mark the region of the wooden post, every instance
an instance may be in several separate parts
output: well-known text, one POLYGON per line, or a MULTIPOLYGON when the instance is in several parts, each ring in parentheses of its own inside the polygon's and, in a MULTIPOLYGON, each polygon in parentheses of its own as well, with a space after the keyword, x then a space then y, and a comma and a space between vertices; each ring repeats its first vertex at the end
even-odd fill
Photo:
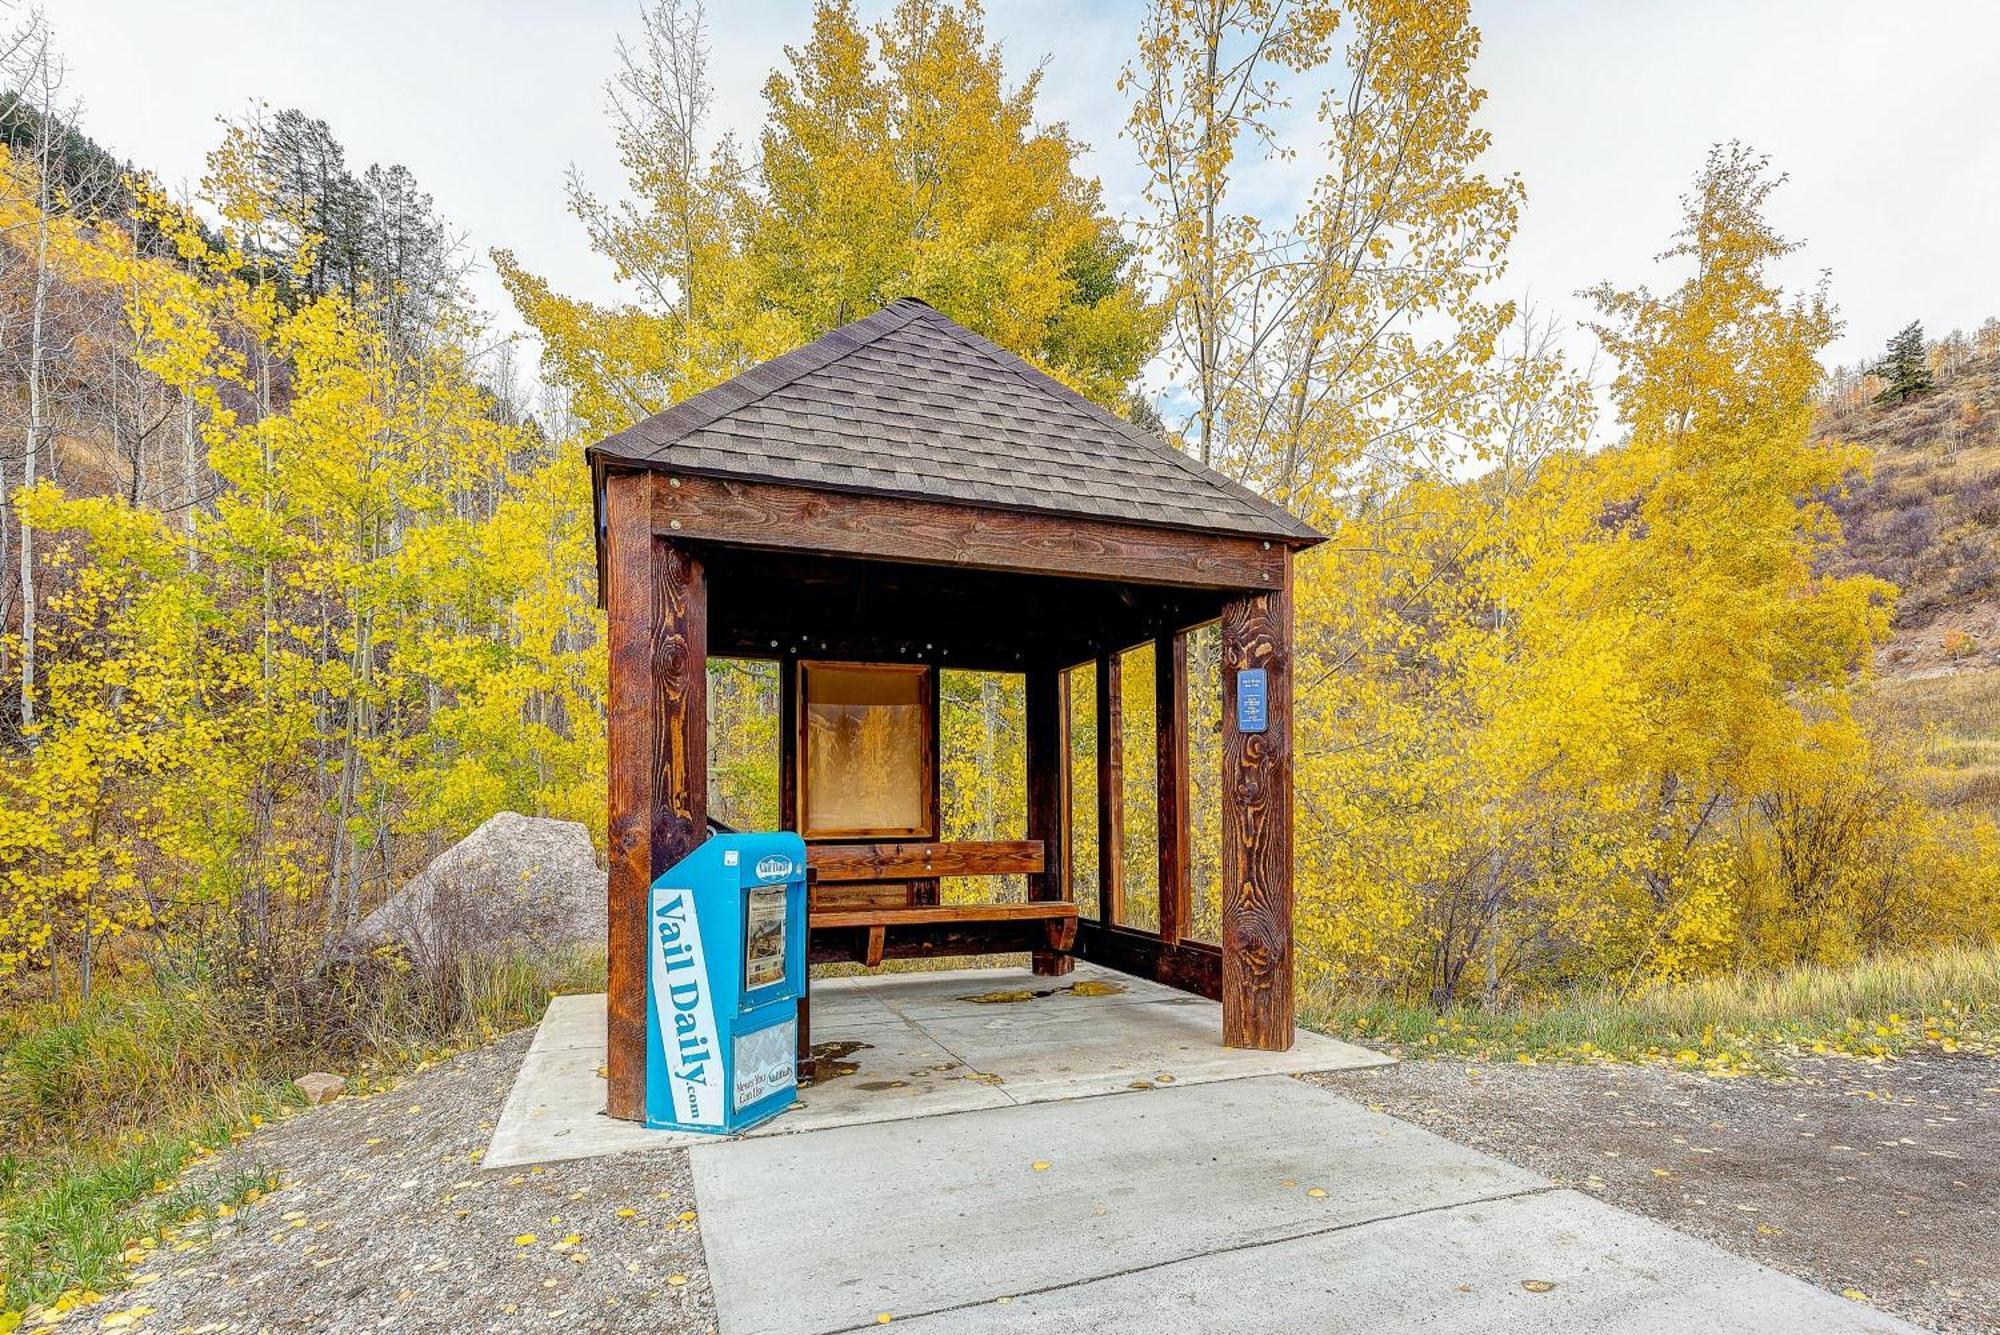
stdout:
POLYGON ((1287 558, 1280 589, 1235 597, 1225 604, 1221 621, 1223 714, 1222 851, 1222 995, 1225 1046, 1283 1051, 1292 1045, 1294 1018, 1292 935, 1292 797, 1291 564, 1287 558), (1239 730, 1236 707, 1236 674, 1254 667, 1267 673, 1268 726, 1264 732, 1247 734, 1239 730))
POLYGON ((633 1121, 644 1117, 646 1048, 646 919, 650 885, 658 875, 702 841, 706 832, 706 589, 700 560, 651 534, 651 473, 611 473, 605 479, 608 681, 607 726, 609 876, 607 888, 607 1113, 633 1121))
MULTIPOLYGON (((779 771, 778 775, 779 829, 795 832, 801 829, 797 769, 799 668, 797 655, 787 652, 779 659, 779 771)), ((802 1084, 812 1082, 817 1070, 812 1054, 809 984, 798 1003, 796 1034, 796 1076, 802 1084)), ((809 880, 807 888, 809 914, 813 889, 809 880)), ((808 926, 808 953, 810 949, 810 930, 808 926)))
POLYGON ((797 766, 799 666, 796 655, 788 653, 779 659, 779 770, 778 777, 779 829, 796 832, 801 828, 798 800, 797 766))
POLYGON ((1099 655, 1095 667, 1099 918, 1105 926, 1114 926, 1123 918, 1123 842, 1122 709, 1118 654, 1099 655))
MULTIPOLYGON (((1068 766, 1068 749, 1061 674, 1057 669, 1037 668, 1026 673, 1025 694, 1026 837, 1043 842, 1043 871, 1028 877, 1027 898, 1031 901, 1058 901, 1065 898, 1068 879, 1065 870, 1068 848, 1065 783, 1068 766)), ((1055 977, 1073 971, 1073 956, 1038 950, 1032 957, 1034 974, 1055 977)))
POLYGON ((1158 877, 1159 899, 1159 935, 1166 945, 1177 945, 1184 934, 1190 914, 1188 749, 1186 695, 1186 647, 1184 634, 1160 635, 1155 642, 1156 686, 1158 877))

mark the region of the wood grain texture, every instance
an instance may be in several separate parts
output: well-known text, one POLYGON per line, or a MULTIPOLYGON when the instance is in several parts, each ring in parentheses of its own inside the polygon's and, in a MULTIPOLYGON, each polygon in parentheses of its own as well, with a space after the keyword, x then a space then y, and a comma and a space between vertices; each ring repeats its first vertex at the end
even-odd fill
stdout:
MULTIPOLYGON (((1054 669, 1038 669, 1028 673, 1024 685, 1026 795, 1026 831, 1029 838, 1041 843, 1045 852, 1043 869, 1028 878, 1027 894, 1030 901, 1060 901, 1068 899, 1066 861, 1070 850, 1067 822, 1068 737, 1062 673, 1054 669)), ((1073 970, 1073 956, 1066 951, 1037 951, 1030 964, 1035 975, 1056 976, 1073 970)))
POLYGON ((605 479, 605 579, 608 672, 607 695, 607 1111, 614 1117, 637 1121, 644 1116, 646 931, 647 893, 651 881, 654 792, 654 727, 651 672, 653 600, 650 473, 610 473, 605 479))
POLYGON ((1152 584, 1235 589, 1275 589, 1281 581, 1286 548, 1273 541, 909 499, 903 499, 663 472, 654 500, 654 525, 660 536, 755 547, 1152 584))
POLYGON ((1109 925, 1119 923, 1124 913, 1123 843, 1123 804, 1122 686, 1118 654, 1099 655, 1095 665, 1098 843, 1099 922, 1109 925))
POLYGON ((704 570, 700 559, 678 544, 656 539, 653 552, 654 616, 651 662, 655 725, 654 766, 657 774, 652 843, 652 874, 655 879, 707 838, 707 606, 704 570))
POLYGON ((1292 609, 1289 563, 1279 591, 1236 598, 1226 604, 1221 624, 1223 715, 1222 851, 1222 996, 1225 1045, 1283 1051, 1293 1042, 1294 1010, 1292 931, 1292 609), (1242 733, 1236 714, 1236 673, 1249 668, 1264 668, 1268 678, 1268 727, 1263 733, 1242 733))
POLYGON ((812 930, 862 927, 957 923, 1035 921, 1077 917, 1075 905, 1065 902, 1020 902, 813 910, 808 916, 812 930))
POLYGON ((650 476, 613 473, 607 477, 607 823, 610 866, 607 881, 607 1111, 613 1116, 635 1121, 644 1118, 646 921, 650 883, 706 836, 706 599, 701 562, 686 550, 654 538, 648 521, 650 476))
POLYGON ((1005 875, 1038 876, 1044 868, 1044 841, 1032 839, 1013 841, 978 841, 818 844, 807 847, 808 872, 816 884, 928 879, 956 876, 1005 875))
POLYGON ((1185 634, 1159 636, 1155 642, 1156 685, 1157 793, 1159 937, 1170 946, 1181 941, 1190 914, 1187 665, 1185 634))

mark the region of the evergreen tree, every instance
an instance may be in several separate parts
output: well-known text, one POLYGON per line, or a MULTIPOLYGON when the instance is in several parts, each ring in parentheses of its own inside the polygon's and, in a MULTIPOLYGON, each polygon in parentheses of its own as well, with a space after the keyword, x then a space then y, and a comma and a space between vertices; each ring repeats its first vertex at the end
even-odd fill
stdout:
POLYGON ((1890 339, 1883 359, 1869 369, 1871 374, 1881 377, 1886 383, 1876 398, 1877 403, 1903 402, 1913 396, 1928 392, 1933 386, 1921 322, 1913 321, 1890 339))

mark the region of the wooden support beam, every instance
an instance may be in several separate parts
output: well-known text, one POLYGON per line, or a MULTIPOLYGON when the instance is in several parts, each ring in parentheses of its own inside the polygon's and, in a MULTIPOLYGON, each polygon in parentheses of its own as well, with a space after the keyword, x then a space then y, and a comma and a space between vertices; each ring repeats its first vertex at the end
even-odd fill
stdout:
POLYGON ((1292 922, 1292 607, 1289 560, 1283 584, 1275 593, 1240 596, 1226 603, 1221 624, 1223 734, 1222 835, 1222 999, 1226 1046, 1285 1051, 1293 1041, 1294 1009, 1292 922), (1260 667, 1267 675, 1267 727, 1262 733, 1244 733, 1237 717, 1237 673, 1260 667))
POLYGON ((1081 957, 1096 964, 1215 1000, 1222 998, 1222 956, 1217 947, 1187 940, 1171 947, 1148 933, 1085 922, 1079 926, 1078 946, 1081 957))
POLYGON ((800 829, 799 818, 797 773, 799 661, 796 655, 786 654, 779 659, 779 728, 778 739, 779 757, 778 780, 779 829, 796 833, 800 829))
MULTIPOLYGON (((928 828, 934 838, 942 835, 942 745, 943 723, 942 698, 942 670, 933 665, 926 674, 928 696, 926 707, 927 726, 928 828)), ((935 906, 941 904, 941 883, 937 876, 910 881, 908 888, 908 903, 920 906, 935 906)), ((951 873, 940 871, 939 876, 951 873)))
POLYGON ((1156 682, 1157 794, 1159 936, 1170 946, 1180 942, 1190 918, 1188 741, 1186 644, 1184 633, 1159 636, 1155 643, 1156 682))
POLYGON ((1095 666, 1098 841, 1098 904, 1100 921, 1109 926, 1117 923, 1123 918, 1123 774, 1121 686, 1118 654, 1100 655, 1095 666))
MULTIPOLYGON (((1066 900, 1068 883, 1067 774, 1069 765, 1064 682, 1060 670, 1043 668, 1028 672, 1024 687, 1026 795, 1026 835, 1042 846, 1042 869, 1028 877, 1027 896, 1030 901, 1047 902, 1066 900)), ((1052 950, 1035 952, 1031 960, 1034 974, 1046 976, 1065 974, 1073 970, 1073 955, 1052 950)))
POLYGON ((1275 589, 1281 580, 1286 548, 1258 539, 928 501, 827 491, 663 471, 654 498, 654 531, 670 539, 724 542, 736 547, 817 552, 821 554, 1187 587, 1275 589))
POLYGON ((645 1114, 647 917, 650 883, 700 842, 706 833, 706 603, 702 564, 688 552, 651 536, 651 474, 611 473, 605 478, 607 645, 607 769, 609 870, 607 884, 607 1111, 614 1117, 639 1121, 645 1114))

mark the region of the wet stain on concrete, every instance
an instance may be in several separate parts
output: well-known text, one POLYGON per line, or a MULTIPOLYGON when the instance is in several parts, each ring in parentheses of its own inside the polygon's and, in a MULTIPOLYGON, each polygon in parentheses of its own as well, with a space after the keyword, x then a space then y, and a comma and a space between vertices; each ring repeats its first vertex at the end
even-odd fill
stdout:
POLYGON ((978 1004, 1001 1004, 1023 1002, 1064 993, 1085 997, 1095 997, 1119 994, 1127 991, 1126 986, 1119 983, 1085 978, 1067 986, 1035 990, 1027 989, 1005 989, 957 998, 962 1001, 978 1004))
POLYGON ((811 1050, 810 1073, 802 1070, 800 1074, 813 1084, 823 1084, 832 1079, 856 1074, 859 1064, 845 1061, 850 1055, 873 1045, 856 1041, 838 1041, 813 1045, 811 1050))

